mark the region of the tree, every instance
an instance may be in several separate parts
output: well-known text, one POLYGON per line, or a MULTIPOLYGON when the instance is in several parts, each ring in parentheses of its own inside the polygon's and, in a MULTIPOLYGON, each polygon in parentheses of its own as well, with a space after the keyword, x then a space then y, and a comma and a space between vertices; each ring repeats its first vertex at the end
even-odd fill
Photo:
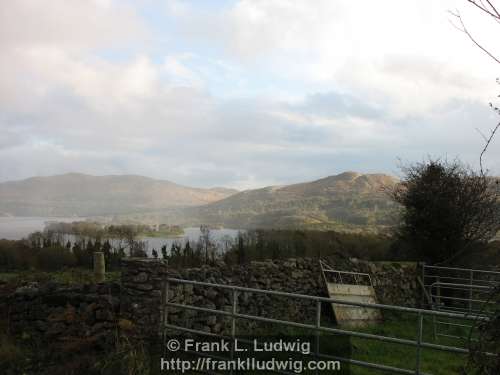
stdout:
POLYGON ((246 257, 244 243, 244 239, 242 233, 239 233, 238 236, 238 246, 237 250, 238 258, 238 264, 244 264, 246 261, 246 257))
POLYGON ((209 227, 206 225, 201 225, 200 228, 200 235, 199 242, 201 243, 205 253, 205 264, 209 264, 209 252, 214 249, 212 249, 213 245, 211 240, 210 231, 209 227))
POLYGON ((179 244, 175 242, 173 243, 172 243, 170 251, 170 258, 177 260, 181 257, 181 248, 179 244))
MULTIPOLYGON (((461 14, 458 10, 450 11, 450 13, 454 18, 456 22, 451 22, 457 29, 465 34, 473 43, 479 49, 496 63, 500 65, 500 58, 493 53, 492 51, 477 40, 467 27, 461 14)), ((494 4, 494 1, 486 0, 466 0, 467 3, 486 17, 485 21, 495 22, 499 27, 500 23, 500 7, 494 4)), ((500 122, 498 122, 490 131, 488 135, 483 134, 479 129, 477 129, 484 141, 484 147, 481 152, 479 159, 481 174, 485 174, 483 167, 483 157, 494 138, 496 133, 500 128, 500 122)), ((500 108, 491 102, 488 105, 498 114, 500 114, 500 108)), ((499 79, 497 77, 497 83, 500 83, 499 79)))
MULTIPOLYGON (((488 56, 497 63, 500 64, 500 58, 496 56, 490 49, 486 47, 476 39, 466 26, 466 25, 462 16, 458 10, 450 11, 450 14, 454 17, 457 22, 453 24, 457 29, 465 34, 473 43, 473 44, 488 56)), ((488 20, 492 21, 500 25, 500 8, 491 1, 487 0, 483 2, 482 0, 467 0, 465 1, 486 16, 488 20)))
MULTIPOLYGON (((489 301, 496 301, 495 307, 488 322, 481 322, 477 328, 480 334, 478 341, 469 340, 469 356, 467 367, 464 372, 478 375, 483 374, 487 375, 500 373, 500 361, 498 356, 492 357, 485 355, 486 352, 494 352, 498 353, 500 346, 500 288, 497 287, 492 291, 487 299, 489 301)), ((484 21, 494 21, 499 27, 500 23, 500 8, 494 4, 494 0, 465 0, 479 11, 486 17, 484 21)), ((465 34, 473 43, 496 63, 500 65, 500 58, 476 39, 467 28, 463 19, 459 12, 451 12, 456 18, 458 22, 457 28, 465 34)), ((488 136, 485 135, 478 130, 483 138, 485 143, 479 159, 480 162, 481 174, 484 175, 483 164, 483 157, 500 126, 500 122, 497 122, 488 136)), ((500 108, 496 105, 490 102, 490 107, 498 114, 500 114, 500 108)), ((500 83, 498 77, 496 83, 500 83)))
POLYGON ((136 241, 134 240, 128 243, 130 243, 130 256, 133 257, 141 257, 146 258, 148 257, 146 249, 147 245, 147 242, 143 241, 136 241))
POLYGON ((65 267, 71 267, 75 265, 76 261, 74 254, 69 250, 64 247, 60 246, 53 246, 49 247, 46 247, 40 250, 37 254, 37 264, 40 269, 47 271, 57 271, 65 267))
POLYGON ((189 265, 190 264, 194 264, 193 253, 189 240, 187 240, 184 247, 183 252, 183 266, 189 265))
POLYGON ((110 240, 106 240, 102 246, 102 250, 107 260, 109 261, 110 257, 111 257, 111 253, 112 247, 110 242, 108 241, 110 240))
POLYGON ((500 207, 497 188, 491 179, 482 174, 478 174, 457 161, 449 162, 438 160, 430 160, 425 163, 419 163, 403 168, 404 178, 394 189, 391 193, 393 199, 403 206, 401 223, 397 233, 401 243, 405 244, 409 247, 412 254, 422 260, 433 263, 451 262, 475 245, 484 244, 494 237, 500 229, 500 207))

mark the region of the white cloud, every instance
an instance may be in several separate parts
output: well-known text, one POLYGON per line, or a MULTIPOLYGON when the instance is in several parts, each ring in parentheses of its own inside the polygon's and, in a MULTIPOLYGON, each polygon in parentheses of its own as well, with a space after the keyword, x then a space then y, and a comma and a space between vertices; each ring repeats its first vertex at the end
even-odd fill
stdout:
POLYGON ((103 103, 100 93, 110 96, 133 94, 144 94, 149 89, 144 86, 151 82, 151 69, 148 70, 146 59, 140 60, 125 68, 115 67, 95 57, 95 53, 107 48, 133 48, 135 43, 148 40, 148 33, 143 23, 131 8, 111 1, 78 1, 56 0, 50 2, 18 0, 5 5, 0 15, 0 41, 2 56, 0 63, 0 106, 5 110, 15 110, 27 112, 45 104, 43 100, 62 90, 72 90, 75 94, 85 97, 95 97, 95 101, 103 103), (113 76, 117 77, 117 83, 109 82, 113 76))
MULTIPOLYGON (((393 172, 398 158, 417 161, 428 154, 458 156, 475 165, 482 142, 474 128, 486 129, 497 120, 485 104, 497 92, 495 68, 468 40, 449 25, 446 10, 461 2, 412 1, 385 0, 381 2, 322 1, 242 0, 220 10, 169 0, 165 31, 124 3, 110 0, 32 2, 21 0, 11 2, 0 15, 0 160, 0 180, 76 171, 98 174, 113 173, 142 174, 200 186, 225 185, 241 188, 301 181, 347 170, 393 172), (169 35, 153 35, 153 29, 169 35)), ((470 25, 489 43, 488 30, 478 23, 474 13, 463 13, 470 25)), ((488 166, 500 174, 498 147, 492 146, 487 156, 488 166)))
POLYGON ((375 2, 353 2, 333 0, 311 2, 306 0, 239 0, 229 10, 209 14, 185 6, 178 15, 183 22, 186 37, 205 40, 209 45, 219 42, 230 56, 253 69, 268 70, 281 79, 298 80, 318 90, 329 90, 333 87, 349 92, 363 92, 371 101, 386 100, 396 115, 424 113, 435 105, 439 106, 451 98, 489 100, 495 93, 494 79, 497 74, 496 65, 488 63, 487 59, 467 38, 450 24, 453 17, 447 11, 460 7, 465 20, 487 45, 496 45, 493 36, 497 30, 489 27, 480 16, 457 0, 435 1, 408 1, 386 0, 375 2))
POLYGON ((34 45, 55 46, 70 51, 92 50, 99 47, 120 46, 128 46, 130 42, 137 42, 147 36, 146 27, 132 8, 116 1, 74 0, 56 0, 48 1, 14 0, 4 4, 0 13, 0 42, 2 48, 9 47, 21 48, 34 45))
POLYGON ((167 56, 164 62, 163 67, 167 74, 171 84, 175 86, 180 85, 199 87, 203 87, 203 81, 199 75, 185 64, 183 60, 188 60, 192 57, 189 55, 182 55, 180 56, 167 56))

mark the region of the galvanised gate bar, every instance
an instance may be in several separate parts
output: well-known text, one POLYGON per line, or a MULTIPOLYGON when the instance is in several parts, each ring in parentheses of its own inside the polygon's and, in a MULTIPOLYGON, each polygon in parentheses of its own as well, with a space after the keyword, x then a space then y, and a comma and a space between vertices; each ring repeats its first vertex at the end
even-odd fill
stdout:
POLYGON ((272 323, 290 327, 294 327, 309 330, 315 334, 316 339, 315 358, 327 360, 339 360, 354 366, 359 366, 400 374, 422 375, 422 349, 429 349, 465 355, 469 353, 467 348, 430 343, 423 340, 423 333, 424 317, 428 316, 432 318, 452 318, 467 321, 487 321, 488 317, 465 314, 379 304, 372 304, 344 301, 331 298, 283 292, 242 287, 173 278, 165 278, 162 296, 162 330, 164 341, 168 339, 168 330, 174 330, 189 333, 233 340, 237 337, 236 332, 238 320, 248 320, 257 322, 272 323), (321 307, 325 304, 337 304, 367 308, 375 308, 380 310, 412 314, 416 316, 415 328, 416 336, 414 340, 360 332, 344 329, 323 326, 321 322, 321 307), (371 362, 333 356, 322 353, 319 344, 320 333, 327 333, 338 334, 407 346, 415 348, 415 355, 412 368, 402 368, 371 362), (253 315, 238 313, 238 293, 252 293, 264 295, 287 297, 291 299, 300 299, 314 302, 316 307, 316 319, 314 324, 308 324, 253 315), (167 298, 173 285, 180 284, 211 288, 220 288, 230 291, 232 298, 232 309, 229 311, 171 302, 167 298), (231 335, 226 335, 189 328, 181 325, 169 323, 169 308, 189 310, 224 316, 230 319, 231 325, 231 335))
MULTIPOLYGON (((495 287, 500 286, 500 272, 476 269, 438 266, 430 266, 424 264, 422 268, 422 277, 424 290, 429 308, 434 310, 488 317, 496 306, 490 298, 495 287)), ((471 324, 466 322, 455 322, 434 318, 433 321, 435 338, 444 337, 466 340, 475 340, 475 337, 470 336, 471 324), (457 335, 456 328, 462 328, 457 335)))

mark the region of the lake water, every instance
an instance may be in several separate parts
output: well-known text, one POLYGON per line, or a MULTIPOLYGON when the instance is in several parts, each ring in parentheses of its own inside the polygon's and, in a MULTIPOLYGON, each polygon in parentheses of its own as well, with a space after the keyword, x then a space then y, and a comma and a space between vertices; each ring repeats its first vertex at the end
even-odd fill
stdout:
POLYGON ((63 222, 69 222, 81 220, 86 220, 83 218, 76 218, 54 217, 50 218, 46 217, 0 217, 0 239, 18 240, 27 237, 31 233, 43 230, 46 222, 50 221, 63 222))
MULTIPOLYGON (((26 237, 31 233, 44 230, 46 222, 52 221, 59 222, 70 222, 74 221, 85 220, 85 218, 65 217, 58 218, 38 217, 0 217, 0 239, 18 240, 26 237)), ((147 250, 149 255, 154 247, 159 253, 162 246, 166 245, 169 250, 171 246, 174 242, 182 244, 189 240, 191 242, 198 241, 201 233, 199 227, 189 227, 184 229, 184 236, 163 238, 157 237, 145 237, 140 239, 147 242, 147 250)), ((224 228, 222 229, 214 229, 210 230, 210 239, 215 242, 220 249, 224 249, 226 245, 229 241, 233 241, 241 230, 224 228)))
MULTIPOLYGON (((184 229, 184 236, 166 238, 152 237, 145 237, 141 239, 147 241, 147 250, 150 255, 153 248, 157 250, 159 254, 161 254, 160 250, 163 245, 166 245, 168 250, 170 250, 171 246, 174 242, 184 245, 188 240, 191 242, 198 241, 200 237, 201 232, 198 227, 189 227, 184 229)), ((235 229, 221 228, 223 229, 210 229, 210 238, 217 246, 221 250, 225 249, 229 243, 235 240, 241 230, 235 229)))

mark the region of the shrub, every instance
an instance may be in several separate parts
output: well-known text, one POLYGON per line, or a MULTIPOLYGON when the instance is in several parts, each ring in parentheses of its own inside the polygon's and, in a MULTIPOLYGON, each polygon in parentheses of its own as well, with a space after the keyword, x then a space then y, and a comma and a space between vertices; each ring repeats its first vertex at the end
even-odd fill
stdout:
POLYGON ((35 266, 35 257, 36 249, 31 248, 23 241, 14 241, 2 239, 0 242, 0 268, 5 270, 20 269, 29 269, 35 266))
POLYGON ((500 204, 497 187, 492 179, 477 173, 457 161, 451 163, 439 160, 431 160, 425 163, 419 163, 402 168, 405 176, 392 192, 393 199, 403 207, 402 220, 398 233, 399 240, 408 245, 410 251, 421 259, 432 263, 451 262, 469 250, 486 245, 488 241, 496 235, 500 228, 500 204))
POLYGON ((37 255, 37 262, 38 268, 48 271, 56 271, 61 269, 65 267, 70 267, 76 265, 76 260, 74 255, 71 251, 64 247, 58 246, 53 246, 40 249, 37 255))

